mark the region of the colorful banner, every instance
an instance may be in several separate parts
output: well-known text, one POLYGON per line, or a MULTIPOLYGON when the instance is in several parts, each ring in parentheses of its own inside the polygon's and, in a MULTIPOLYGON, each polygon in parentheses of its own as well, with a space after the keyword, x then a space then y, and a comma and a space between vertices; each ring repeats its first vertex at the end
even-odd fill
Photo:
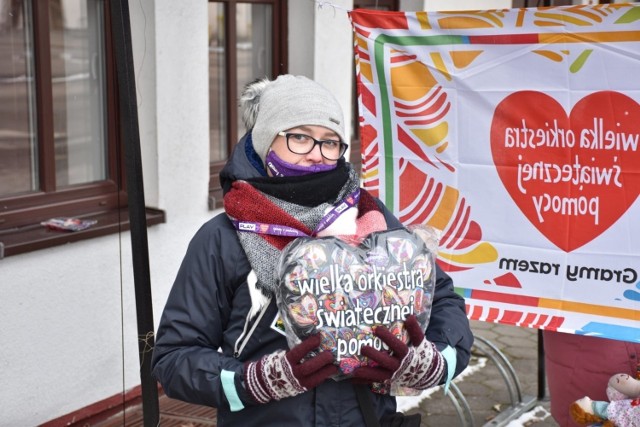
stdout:
POLYGON ((383 200, 404 224, 428 224, 442 231, 437 262, 452 275, 458 291, 466 297, 468 314, 471 319, 640 342, 640 61, 640 6, 631 4, 602 5, 457 12, 385 12, 358 10, 349 12, 354 29, 364 186, 383 200))

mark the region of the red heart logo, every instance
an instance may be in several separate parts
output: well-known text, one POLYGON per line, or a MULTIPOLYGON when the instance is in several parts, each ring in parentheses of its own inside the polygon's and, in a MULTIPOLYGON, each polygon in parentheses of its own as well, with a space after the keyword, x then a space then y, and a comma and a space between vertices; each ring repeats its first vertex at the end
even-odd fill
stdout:
POLYGON ((535 227, 560 249, 569 252, 584 245, 600 235, 619 219, 635 201, 640 192, 640 105, 626 95, 612 91, 595 92, 586 96, 576 103, 568 118, 562 105, 549 95, 534 91, 521 91, 509 95, 496 107, 491 128, 491 146, 494 163, 501 181, 518 207, 535 227))

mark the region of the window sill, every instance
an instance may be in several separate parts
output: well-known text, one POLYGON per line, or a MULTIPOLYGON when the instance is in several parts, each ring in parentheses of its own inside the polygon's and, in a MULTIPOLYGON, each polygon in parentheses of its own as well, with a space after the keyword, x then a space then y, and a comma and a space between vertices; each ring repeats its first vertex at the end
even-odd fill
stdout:
MULTIPOLYGON (((130 226, 128 209, 124 208, 119 210, 88 215, 82 215, 82 219, 98 220, 96 224, 84 230, 78 231, 61 231, 53 230, 39 224, 34 224, 13 230, 0 231, 0 258, 19 254, 102 236, 129 230, 130 226)), ((165 215, 164 211, 150 208, 146 208, 146 217, 147 227, 165 222, 165 215)))

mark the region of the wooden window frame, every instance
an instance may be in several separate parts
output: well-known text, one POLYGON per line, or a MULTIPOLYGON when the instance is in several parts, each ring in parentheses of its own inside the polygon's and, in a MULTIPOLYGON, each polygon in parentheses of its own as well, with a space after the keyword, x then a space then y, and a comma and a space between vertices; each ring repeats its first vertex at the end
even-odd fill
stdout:
MULTIPOLYGON (((273 29, 272 40, 273 51, 272 56, 272 75, 276 76, 287 72, 288 66, 287 31, 287 0, 209 0, 209 3, 220 3, 224 5, 225 27, 225 39, 224 52, 226 60, 225 76, 226 82, 226 99, 228 100, 226 120, 227 135, 226 152, 230 154, 239 138, 237 125, 238 117, 236 103, 231 101, 239 99, 239 94, 237 88, 237 74, 236 37, 237 29, 236 25, 237 5, 246 3, 272 5, 272 20, 271 24, 273 29)), ((210 163, 209 198, 209 209, 217 209, 222 207, 222 192, 219 175, 227 160, 227 158, 210 163)))
MULTIPOLYGON (((0 197, 0 258, 85 239, 119 232, 129 228, 129 222, 123 152, 119 136, 118 107, 115 61, 113 54, 110 19, 108 3, 103 1, 104 31, 106 116, 107 138, 107 179, 93 183, 74 185, 60 189, 56 188, 53 117, 52 77, 50 47, 49 0, 33 0, 31 7, 31 17, 33 21, 35 99, 38 147, 39 191, 5 197, 0 197), (73 232, 55 231, 42 226, 41 222, 54 217, 72 217, 98 220, 97 224, 85 230, 73 232)), ((147 209, 147 225, 165 222, 164 212, 156 209, 147 209)))
POLYGON ((400 0, 354 0, 354 9, 358 8, 363 9, 374 9, 389 11, 399 11, 400 4, 400 0))

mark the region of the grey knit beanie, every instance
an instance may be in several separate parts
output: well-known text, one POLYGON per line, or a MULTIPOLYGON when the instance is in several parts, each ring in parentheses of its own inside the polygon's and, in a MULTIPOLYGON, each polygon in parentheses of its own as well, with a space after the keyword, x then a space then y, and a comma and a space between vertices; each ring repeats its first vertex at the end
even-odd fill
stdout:
POLYGON ((347 142, 344 136, 344 117, 342 109, 335 97, 324 87, 316 82, 303 76, 281 75, 272 81, 266 79, 257 81, 248 85, 243 92, 240 101, 241 108, 244 122, 247 129, 252 129, 252 138, 254 149, 264 162, 270 147, 278 132, 304 125, 316 125, 325 127, 335 132, 343 142, 347 142))

